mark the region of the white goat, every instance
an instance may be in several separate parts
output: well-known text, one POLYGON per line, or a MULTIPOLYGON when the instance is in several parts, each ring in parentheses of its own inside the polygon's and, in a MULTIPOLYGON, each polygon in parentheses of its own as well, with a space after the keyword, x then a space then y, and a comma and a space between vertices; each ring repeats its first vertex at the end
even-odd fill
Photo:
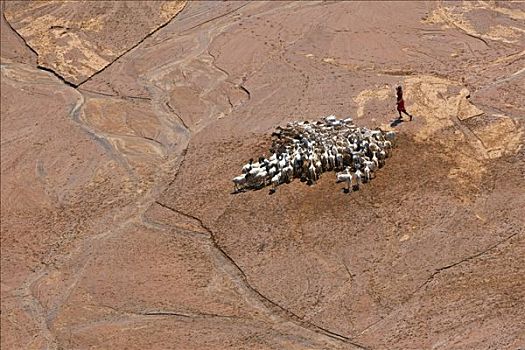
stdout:
POLYGON ((243 189, 245 184, 246 184, 246 174, 243 174, 232 179, 232 180, 234 184, 234 191, 237 192, 242 189, 243 189))
POLYGON ((248 173, 251 175, 255 175, 259 173, 261 170, 262 172, 262 169, 258 167, 252 167, 248 173))
POLYGON ((245 174, 249 172, 252 168, 252 162, 245 164, 242 168, 242 173, 245 174))
POLYGON ((374 167, 375 169, 379 168, 379 163, 378 159, 376 155, 376 152, 373 152, 372 162, 374 163, 374 167))
POLYGON ((351 190, 352 182, 352 175, 347 167, 343 172, 336 174, 336 182, 338 183, 342 182, 346 182, 347 186, 347 190, 349 191, 351 190))
POLYGON ((276 175, 271 178, 271 181, 274 192, 275 191, 277 186, 281 183, 281 173, 277 173, 276 175))
POLYGON ((333 115, 329 115, 331 116, 328 116, 324 119, 328 122, 331 123, 336 121, 338 119, 333 115))
POLYGON ((368 165, 365 165, 364 170, 364 178, 365 182, 369 182, 371 179, 371 171, 368 165))
POLYGON ((339 120, 331 114, 321 122, 289 122, 287 127, 279 127, 277 133, 271 137, 277 137, 272 144, 272 149, 278 150, 267 158, 259 157, 256 163, 251 159, 249 164, 244 165, 242 169, 243 175, 233 179, 235 190, 269 184, 273 185, 273 190, 282 183, 291 181, 295 177, 305 178, 311 183, 316 183, 323 171, 346 169, 341 173, 336 174, 338 182, 345 181, 348 185, 348 189, 355 183, 355 187, 359 188, 361 182, 369 182, 374 176, 374 172, 383 165, 391 150, 396 136, 394 132, 384 132, 380 129, 372 130, 362 127, 355 126, 351 118, 339 120))
POLYGON ((377 170, 377 167, 375 162, 367 160, 365 160, 364 163, 365 167, 369 168, 373 175, 373 172, 377 170))
POLYGON ((362 172, 358 169, 354 172, 355 182, 356 189, 359 189, 359 187, 362 181, 362 172))
POLYGON ((310 179, 312 179, 312 182, 315 183, 318 178, 317 179, 317 174, 313 161, 310 161, 310 164, 308 168, 308 171, 310 179))
POLYGON ((260 185, 265 186, 268 175, 268 173, 264 170, 262 170, 253 176, 253 180, 256 185, 260 185))

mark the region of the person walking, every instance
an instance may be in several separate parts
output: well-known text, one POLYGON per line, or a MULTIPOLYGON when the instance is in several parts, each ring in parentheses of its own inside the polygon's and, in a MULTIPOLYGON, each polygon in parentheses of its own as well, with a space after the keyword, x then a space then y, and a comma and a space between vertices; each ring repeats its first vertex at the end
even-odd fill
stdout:
POLYGON ((402 118, 402 112, 407 115, 409 116, 411 122, 413 118, 413 116, 408 113, 405 108, 404 104, 402 88, 403 87, 399 86, 396 88, 397 96, 397 110, 399 114, 399 116, 398 120, 401 120, 402 118))

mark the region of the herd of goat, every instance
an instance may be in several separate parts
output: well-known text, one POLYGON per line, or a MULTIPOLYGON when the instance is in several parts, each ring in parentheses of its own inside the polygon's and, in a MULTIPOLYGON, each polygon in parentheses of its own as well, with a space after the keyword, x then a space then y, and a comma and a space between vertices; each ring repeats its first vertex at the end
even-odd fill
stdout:
POLYGON ((348 191, 358 189, 361 183, 370 181, 374 176, 375 171, 384 165, 385 160, 390 154, 396 134, 392 131, 385 132, 380 129, 371 130, 363 127, 358 127, 353 123, 351 118, 341 120, 332 115, 327 117, 323 121, 311 122, 305 121, 288 123, 286 127, 278 127, 276 132, 272 133, 273 141, 271 150, 272 155, 268 158, 260 157, 257 162, 252 159, 242 167, 242 175, 238 176, 233 179, 235 193, 247 189, 258 189, 270 184, 274 192, 279 184, 290 182, 296 177, 310 184, 314 184, 323 172, 336 171, 337 182, 346 182, 348 191))

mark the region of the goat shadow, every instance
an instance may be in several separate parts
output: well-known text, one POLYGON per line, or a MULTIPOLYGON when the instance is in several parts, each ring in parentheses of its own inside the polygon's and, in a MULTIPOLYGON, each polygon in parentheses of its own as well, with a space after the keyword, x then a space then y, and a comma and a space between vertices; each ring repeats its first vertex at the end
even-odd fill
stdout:
POLYGON ((342 188, 343 193, 348 194, 354 192, 359 191, 359 187, 356 185, 352 185, 351 189, 350 189, 346 187, 342 188))
POLYGON ((242 193, 244 193, 250 191, 259 191, 265 188, 267 186, 265 185, 258 185, 248 188, 243 188, 236 190, 232 190, 234 191, 230 192, 230 195, 236 195, 242 193))

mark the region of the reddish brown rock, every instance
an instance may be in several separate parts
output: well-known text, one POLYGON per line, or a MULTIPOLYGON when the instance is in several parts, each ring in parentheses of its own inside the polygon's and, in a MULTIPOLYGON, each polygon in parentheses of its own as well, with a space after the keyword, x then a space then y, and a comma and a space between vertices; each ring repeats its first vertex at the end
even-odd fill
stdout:
POLYGON ((38 64, 54 71, 69 82, 78 85, 108 65, 141 42, 146 37, 166 24, 184 8, 185 1, 150 1, 142 3, 133 1, 113 3, 106 1, 91 3, 52 1, 27 3, 23 1, 6 2, 5 16, 13 28, 22 35, 27 43, 38 55, 38 64))
POLYGON ((1 348, 195 348, 416 349, 483 348, 516 349, 524 346, 525 280, 523 175, 525 171, 523 143, 523 7, 521 3, 323 2, 189 2, 180 13, 179 2, 164 16, 159 9, 166 5, 155 2, 126 4, 106 2, 87 9, 80 3, 5 4, 8 23, 2 20, 1 75, 2 155, 1 254, 1 348), (268 152, 271 131, 279 124, 331 114, 353 117, 357 125, 388 128, 396 116, 394 85, 403 84, 407 108, 416 118, 395 126, 399 138, 392 157, 371 183, 348 195, 328 172, 313 187, 297 181, 281 186, 271 196, 264 190, 232 194, 232 179, 248 159, 268 152), (53 74, 37 68, 37 63, 51 69, 79 88, 68 86, 53 74))

